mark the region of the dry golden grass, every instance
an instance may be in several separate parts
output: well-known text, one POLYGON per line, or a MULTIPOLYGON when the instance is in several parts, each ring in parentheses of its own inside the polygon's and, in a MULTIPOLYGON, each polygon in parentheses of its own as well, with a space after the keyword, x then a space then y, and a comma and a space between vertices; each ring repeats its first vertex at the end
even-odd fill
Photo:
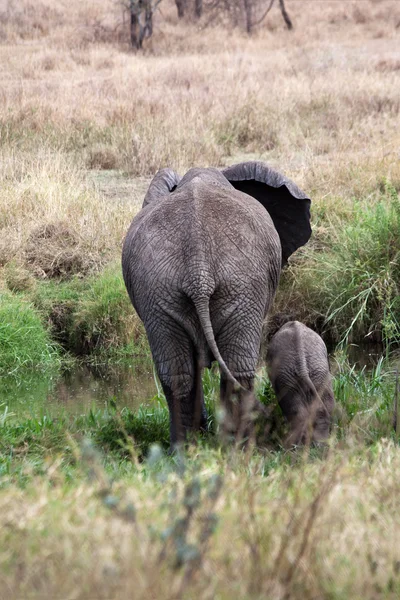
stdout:
POLYGON ((115 198, 111 205, 95 188, 93 184, 85 180, 83 171, 65 155, 44 149, 36 154, 22 156, 15 153, 3 152, 0 168, 2 183, 0 218, 2 233, 0 243, 0 266, 6 266, 12 261, 30 269, 38 278, 55 277, 66 277, 76 274, 83 274, 106 263, 118 254, 125 230, 133 208, 115 198))
POLYGON ((94 485, 81 480, 67 487, 56 464, 49 464, 45 479, 34 480, 25 491, 11 487, 0 494, 0 596, 11 600, 15 598, 138 599, 167 598, 261 598, 313 600, 317 598, 396 599, 400 592, 400 549, 397 541, 400 519, 399 448, 385 439, 370 452, 359 453, 342 445, 323 461, 303 462, 276 470, 268 465, 269 457, 223 459, 218 454, 195 451, 193 455, 197 468, 190 467, 183 479, 167 468, 160 477, 160 467, 140 466, 130 483, 117 483, 112 490, 91 452, 89 462, 92 472, 97 473, 98 483, 94 485), (218 474, 223 476, 222 489, 218 488, 218 474))
POLYGON ((118 256, 121 239, 141 199, 132 187, 132 202, 119 202, 111 177, 107 195, 87 181, 86 172, 102 169, 121 169, 131 176, 151 176, 160 167, 169 165, 182 172, 193 165, 221 165, 252 157, 265 160, 293 177, 333 219, 337 210, 349 214, 353 197, 371 194, 384 176, 400 184, 399 151, 400 82, 398 75, 400 4, 390 0, 355 2, 287 2, 296 31, 286 32, 278 10, 271 12, 270 18, 250 39, 239 30, 177 23, 174 4, 166 2, 156 19, 155 34, 142 55, 130 53, 119 5, 109 0, 98 2, 29 2, 9 2, 0 10, 0 92, 1 179, 0 222, 2 227, 0 265, 14 259, 32 267, 35 275, 51 274, 52 268, 31 257, 26 244, 45 227, 65 227, 65 241, 55 243, 56 266, 76 256, 77 264, 60 272, 84 272, 118 256))

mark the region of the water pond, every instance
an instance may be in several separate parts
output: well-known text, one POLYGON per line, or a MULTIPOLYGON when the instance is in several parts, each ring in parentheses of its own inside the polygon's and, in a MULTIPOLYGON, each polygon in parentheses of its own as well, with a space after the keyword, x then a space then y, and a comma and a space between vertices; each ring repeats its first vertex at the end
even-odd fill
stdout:
MULTIPOLYGON (((61 376, 54 377, 42 375, 32 375, 21 380, 6 379, 0 380, 0 416, 6 407, 8 412, 17 418, 33 416, 38 417, 43 414, 54 416, 67 413, 73 415, 87 414, 91 410, 104 409, 112 398, 120 409, 125 406, 135 411, 141 403, 150 403, 157 392, 157 384, 152 366, 148 363, 108 368, 96 368, 80 367, 61 376)), ((378 363, 383 349, 370 345, 365 347, 353 346, 348 348, 349 364, 356 364, 360 369, 364 367, 368 368, 378 363)), ((332 360, 332 371, 335 372, 335 364, 332 360)))
POLYGON ((104 409, 112 398, 120 408, 126 406, 133 410, 137 409, 140 404, 148 402, 155 396, 157 389, 152 366, 135 365, 130 367, 96 368, 80 367, 61 376, 54 377, 36 374, 20 380, 10 379, 4 379, 0 381, 0 415, 6 406, 9 413, 20 418, 32 416, 38 417, 42 414, 55 416, 67 413, 73 415, 87 414, 90 410, 104 409))

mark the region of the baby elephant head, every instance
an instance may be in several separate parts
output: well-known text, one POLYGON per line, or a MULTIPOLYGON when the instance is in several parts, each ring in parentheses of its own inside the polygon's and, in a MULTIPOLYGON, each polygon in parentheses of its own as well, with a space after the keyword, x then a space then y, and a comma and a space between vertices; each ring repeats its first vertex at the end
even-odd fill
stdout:
POLYGON ((285 445, 289 447, 295 445, 308 445, 311 443, 320 443, 325 442, 329 438, 331 426, 331 412, 324 403, 321 398, 325 394, 309 389, 305 392, 302 385, 296 390, 291 390, 278 396, 279 405, 288 422, 290 430, 285 445))

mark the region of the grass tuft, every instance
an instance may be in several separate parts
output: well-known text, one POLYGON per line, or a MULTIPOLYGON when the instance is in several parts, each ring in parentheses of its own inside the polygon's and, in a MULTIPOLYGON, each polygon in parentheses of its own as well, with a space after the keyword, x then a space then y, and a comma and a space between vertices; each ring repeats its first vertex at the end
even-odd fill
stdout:
POLYGON ((44 282, 37 286, 32 300, 46 320, 50 323, 53 336, 61 343, 64 349, 78 355, 91 355, 104 356, 122 352, 128 356, 140 355, 144 358, 150 354, 143 326, 133 309, 123 281, 120 265, 111 265, 103 271, 85 279, 75 278, 67 282, 44 282))
POLYGON ((283 277, 277 303, 278 309, 291 314, 297 310, 300 318, 329 333, 330 337, 337 342, 344 343, 364 338, 382 342, 387 346, 400 343, 400 235, 400 203, 396 189, 386 180, 380 197, 374 202, 354 201, 351 218, 347 223, 333 222, 323 245, 318 248, 319 242, 318 236, 311 247, 305 249, 283 277), (293 308, 297 301, 299 307, 293 308))
POLYGON ((125 287, 120 267, 113 266, 107 269, 99 276, 94 277, 88 281, 80 296, 72 317, 72 334, 75 338, 75 342, 84 352, 91 353, 100 348, 104 349, 126 345, 130 342, 137 342, 141 350, 146 346, 144 330, 138 317, 133 309, 125 287))
POLYGON ((51 340, 49 333, 44 326, 39 314, 31 304, 12 294, 0 292, 0 376, 18 376, 27 369, 43 370, 50 369, 57 369, 60 365, 59 354, 55 345, 51 340))

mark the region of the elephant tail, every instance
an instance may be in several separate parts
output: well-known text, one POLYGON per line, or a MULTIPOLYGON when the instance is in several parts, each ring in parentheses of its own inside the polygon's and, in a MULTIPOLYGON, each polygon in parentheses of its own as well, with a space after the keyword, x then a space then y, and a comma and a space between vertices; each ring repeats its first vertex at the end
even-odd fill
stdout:
POLYGON ((202 297, 204 298, 194 300, 193 299, 202 329, 209 347, 225 376, 235 387, 237 391, 242 388, 241 384, 235 379, 221 355, 216 342, 211 322, 209 307, 209 301, 207 297, 202 297))

